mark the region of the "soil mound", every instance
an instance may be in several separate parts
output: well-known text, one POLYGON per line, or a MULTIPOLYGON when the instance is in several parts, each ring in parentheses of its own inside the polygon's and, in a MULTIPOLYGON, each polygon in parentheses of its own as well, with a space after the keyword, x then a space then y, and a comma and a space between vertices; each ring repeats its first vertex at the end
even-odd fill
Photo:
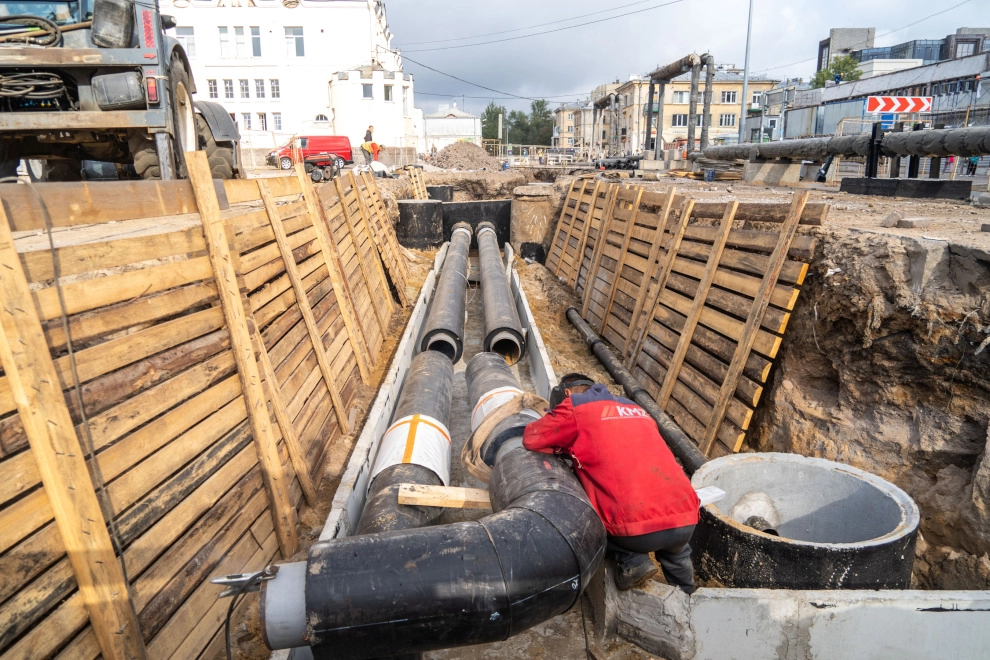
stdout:
POLYGON ((430 159, 429 163, 434 166, 446 169, 469 170, 479 170, 483 169, 496 171, 501 169, 501 162, 492 157, 483 149, 474 144, 467 142, 457 142, 447 146, 430 159))

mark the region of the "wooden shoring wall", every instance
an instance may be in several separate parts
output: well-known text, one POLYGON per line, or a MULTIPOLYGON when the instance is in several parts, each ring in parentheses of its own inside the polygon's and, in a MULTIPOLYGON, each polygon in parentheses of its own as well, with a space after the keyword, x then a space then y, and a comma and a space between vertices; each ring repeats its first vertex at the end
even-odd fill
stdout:
MULTIPOLYGON (((582 300, 582 316, 618 350, 639 382, 709 457, 739 452, 805 277, 815 241, 811 236, 797 234, 797 224, 822 225, 829 209, 825 204, 807 204, 807 194, 797 195, 793 204, 699 203, 672 190, 662 193, 614 184, 599 192, 590 207, 587 237, 575 286, 582 300), (595 209, 602 209, 601 221, 596 222, 595 209)), ((561 215, 555 239, 562 248, 574 233, 574 219, 580 212, 576 202, 561 215)), ((559 267, 564 251, 557 251, 553 268, 559 267)))
POLYGON ((301 501, 314 495, 330 447, 349 425, 349 407, 363 370, 382 359, 381 348, 388 290, 366 222, 326 222, 345 213, 341 205, 323 207, 308 180, 299 176, 250 181, 212 182, 204 154, 187 154, 190 181, 51 184, 5 187, 0 194, 0 316, 0 658, 197 657, 221 653, 227 602, 219 600, 211 576, 256 570, 299 549, 296 522, 301 501), (56 250, 49 250, 47 227, 51 227, 56 250), (362 323, 373 333, 369 346, 362 323))
POLYGON ((549 253, 545 262, 546 267, 555 275, 567 282, 567 275, 574 269, 575 257, 577 253, 577 245, 580 239, 580 230, 575 227, 575 218, 579 209, 578 200, 588 182, 588 179, 574 179, 565 197, 560 216, 557 224, 549 253))
POLYGON ((407 171, 410 177, 411 184, 413 189, 413 198, 416 200, 425 200, 430 199, 425 184, 422 169, 418 167, 408 167, 407 171))
POLYGON ((578 244, 580 260, 579 265, 569 281, 583 300, 588 273, 595 258, 603 225, 606 221, 620 186, 616 184, 608 184, 598 181, 595 186, 589 186, 582 197, 582 207, 587 206, 587 215, 584 220, 586 224, 582 231, 583 240, 578 244))
POLYGON ((352 187, 356 188, 363 205, 367 212, 372 237, 381 259, 402 306, 407 307, 409 302, 406 286, 408 275, 404 257, 376 182, 370 172, 364 172, 357 178, 352 171, 349 176, 352 187))

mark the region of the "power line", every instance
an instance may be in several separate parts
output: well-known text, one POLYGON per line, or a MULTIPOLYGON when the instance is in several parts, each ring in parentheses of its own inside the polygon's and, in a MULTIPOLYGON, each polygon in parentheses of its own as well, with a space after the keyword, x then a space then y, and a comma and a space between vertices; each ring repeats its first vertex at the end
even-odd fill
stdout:
POLYGON ((469 44, 420 49, 415 49, 403 52, 402 55, 405 56, 405 52, 424 52, 453 49, 473 47, 522 39, 569 30, 589 25, 607 22, 618 18, 622 18, 684 2, 688 0, 669 0, 668 2, 621 14, 596 20, 529 34, 469 44))
POLYGON ((643 4, 654 0, 639 0, 639 1, 610 8, 610 9, 593 12, 572 17, 524 27, 490 33, 486 33, 462 37, 416 42, 406 42, 399 45, 400 48, 405 46, 452 42, 498 35, 528 30, 560 23, 564 23, 586 17, 610 12, 637 5, 643 4))
MULTIPOLYGON (((918 24, 936 16, 949 12, 963 5, 967 4, 972 0, 964 0, 958 4, 930 15, 901 27, 876 36, 878 38, 890 35, 918 24)), ((766 72, 818 60, 817 56, 803 60, 760 70, 762 72, 766 72)))
MULTIPOLYGON (((513 96, 467 95, 456 93, 447 93, 423 92, 415 89, 414 94, 419 95, 454 98, 458 96, 475 99, 502 100, 510 100, 519 98, 513 96)), ((588 91, 578 93, 544 96, 539 97, 544 100, 555 99, 573 99, 577 100, 577 97, 584 96, 590 96, 588 91)))

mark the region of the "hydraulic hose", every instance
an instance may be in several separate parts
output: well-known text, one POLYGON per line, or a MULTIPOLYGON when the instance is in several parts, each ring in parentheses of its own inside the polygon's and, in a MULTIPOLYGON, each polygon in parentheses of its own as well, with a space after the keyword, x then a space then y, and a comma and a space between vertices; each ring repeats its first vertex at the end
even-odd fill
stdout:
POLYGON ((624 389, 628 397, 644 409, 656 422, 663 438, 672 452, 680 461, 686 473, 690 476, 708 459, 700 450, 638 383, 633 376, 584 320, 576 308, 570 307, 566 312, 567 317, 608 372, 624 389))
MULTIPOLYGON (((572 608, 604 557, 605 529, 572 471, 556 456, 530 452, 521 446, 522 429, 538 415, 531 410, 509 435, 504 433, 491 464, 490 496, 494 513, 476 521, 338 539, 313 545, 306 566, 283 565, 275 579, 264 583, 262 626, 269 641, 275 636, 276 606, 296 613, 291 623, 282 622, 278 635, 298 647, 308 641, 316 659, 358 660, 503 640, 572 608), (299 606, 305 592, 305 609, 299 606), (264 616, 272 611, 271 624, 264 616)), ((503 387, 511 373, 500 355, 480 354, 468 364, 474 386, 471 404, 477 406, 490 386, 503 387)), ((486 445, 500 434, 498 428, 489 435, 486 445)))
POLYGON ((468 257, 472 235, 471 225, 465 223, 456 223, 453 228, 450 243, 431 306, 430 313, 426 322, 421 347, 422 351, 437 351, 445 355, 454 363, 459 361, 463 352, 463 341, 465 318, 465 294, 468 278, 468 257))
POLYGON ((500 256, 495 226, 488 222, 483 222, 478 225, 476 232, 479 254, 484 324, 484 351, 500 354, 508 364, 513 364, 523 357, 526 347, 519 317, 500 256))
POLYGON ((452 395, 453 365, 445 355, 435 351, 423 351, 412 360, 393 415, 393 422, 382 438, 373 469, 367 499, 356 531, 356 535, 417 528, 431 524, 442 514, 443 508, 400 505, 398 501, 399 484, 445 485, 449 482, 450 458, 449 414, 452 395))

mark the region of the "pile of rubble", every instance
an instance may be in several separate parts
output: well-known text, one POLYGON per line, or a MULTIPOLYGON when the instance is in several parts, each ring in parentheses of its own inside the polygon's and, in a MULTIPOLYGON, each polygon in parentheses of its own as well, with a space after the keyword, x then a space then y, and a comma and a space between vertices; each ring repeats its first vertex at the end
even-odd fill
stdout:
POLYGON ((449 145, 430 158, 429 163, 434 166, 446 169, 461 170, 501 170, 501 165, 500 161, 492 157, 483 149, 472 143, 466 142, 456 142, 449 145))

